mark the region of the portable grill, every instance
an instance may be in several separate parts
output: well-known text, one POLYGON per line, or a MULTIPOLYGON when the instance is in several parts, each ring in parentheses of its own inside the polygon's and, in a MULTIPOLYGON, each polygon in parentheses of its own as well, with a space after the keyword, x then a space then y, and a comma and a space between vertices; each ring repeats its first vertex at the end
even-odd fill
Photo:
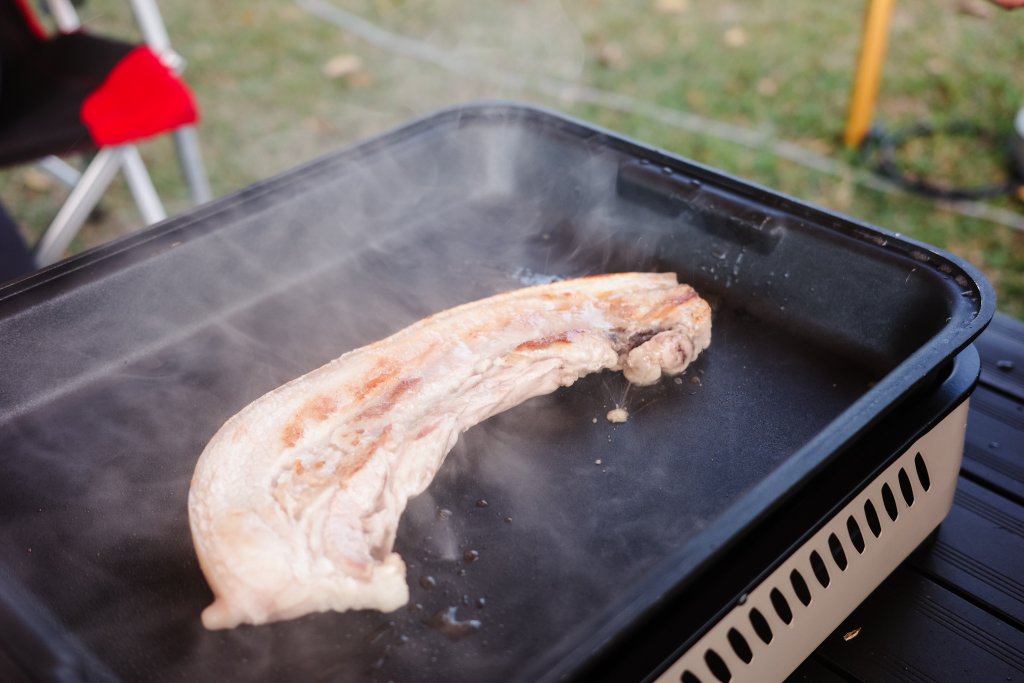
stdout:
POLYGON ((760 681, 783 678, 940 522, 950 505, 963 444, 968 399, 980 367, 971 342, 994 315, 992 288, 974 268, 949 254, 802 203, 553 113, 511 104, 482 104, 443 111, 37 273, 0 290, 0 549, 0 678, 74 680, 562 680, 760 681), (396 612, 327 613, 266 626, 208 633, 198 619, 210 596, 191 547, 185 502, 193 466, 206 441, 229 416, 271 388, 435 311, 501 291, 554 278, 630 270, 674 271, 713 304, 713 345, 680 379, 632 389, 619 376, 598 375, 497 416, 465 433, 427 492, 410 502, 395 545, 409 565, 410 605, 396 612), (621 403, 632 415, 623 426, 606 423, 604 414, 621 403))

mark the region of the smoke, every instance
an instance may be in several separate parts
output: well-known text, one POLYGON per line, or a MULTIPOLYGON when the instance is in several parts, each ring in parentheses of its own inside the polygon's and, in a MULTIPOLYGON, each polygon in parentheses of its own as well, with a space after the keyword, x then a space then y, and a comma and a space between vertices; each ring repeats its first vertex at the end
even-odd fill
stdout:
MULTIPOLYGON (((512 86, 555 79, 567 82, 579 81, 586 61, 586 49, 580 29, 566 13, 560 2, 549 0, 518 3, 484 3, 459 0, 439 9, 443 16, 422 16, 422 11, 406 13, 411 17, 410 37, 393 33, 362 17, 325 0, 296 0, 296 4, 314 15, 396 54, 434 64, 453 72, 483 78, 512 86)), ((446 95, 457 93, 458 83, 450 83, 446 95)), ((402 23, 402 15, 391 15, 392 22, 402 23)))
POLYGON ((772 267, 753 249, 724 268, 722 254, 737 256, 741 248, 697 224, 698 215, 655 212, 619 182, 629 156, 518 112, 500 108, 452 113, 426 126, 319 161, 173 222, 124 253, 83 270, 78 287, 56 292, 40 306, 8 305, 2 316, 4 384, 0 449, 4 453, 1 540, 14 576, 107 665, 123 677, 173 681, 191 677, 333 680, 515 679, 523 663, 555 655, 588 638, 606 614, 626 606, 646 574, 714 521, 728 506, 865 390, 863 366, 811 347, 756 317, 776 304, 737 293, 736 282, 762 282, 772 267), (427 493, 412 501, 400 526, 396 549, 408 562, 412 601, 396 613, 323 614, 276 625, 218 633, 204 632, 197 617, 210 598, 191 547, 185 504, 193 466, 206 441, 226 419, 263 393, 358 346, 374 341, 436 311, 533 282, 610 271, 652 269, 678 272, 716 300, 715 341, 684 381, 628 390, 620 379, 600 375, 520 406, 465 433, 427 493), (622 402, 632 413, 626 425, 610 425, 603 416, 622 402), (733 427, 738 414, 758 429, 756 440, 733 427), (777 387, 798 387, 785 403, 772 399, 777 387), (746 314, 736 312, 737 296, 748 297, 746 314), (783 419, 782 410, 803 416, 799 425, 783 419))
POLYGON ((526 78, 545 76, 573 80, 580 78, 585 63, 585 47, 579 29, 557 0, 547 0, 517 3, 492 3, 461 0, 445 8, 447 20, 433 22, 421 41, 438 52, 444 52, 453 63, 474 64, 482 70, 507 71, 519 74, 526 78))
MULTIPOLYGON (((230 679, 361 681, 515 679, 525 662, 555 655, 586 639, 605 615, 628 604, 648 571, 685 544, 867 389, 863 363, 818 347, 771 322, 771 313, 793 288, 764 255, 714 231, 696 208, 714 202, 680 177, 670 178, 668 195, 689 191, 691 211, 658 211, 622 188, 622 173, 635 160, 596 138, 580 138, 525 114, 500 108, 455 114, 352 151, 324 158, 163 226, 122 253, 119 246, 53 284, 39 283, 40 303, 1 302, 0 481, 0 540, 12 575, 108 666, 126 679, 230 679), (716 301, 715 342, 682 382, 628 390, 620 379, 598 375, 498 416, 464 434, 430 488, 408 505, 395 548, 407 559, 412 600, 400 611, 314 615, 292 622, 215 634, 201 629, 198 614, 211 598, 191 548, 185 505, 193 466, 205 443, 227 418, 263 393, 346 352, 445 308, 534 282, 621 270, 672 270, 716 301), (435 625, 452 606, 457 620, 479 620, 480 628, 456 640, 435 625), (632 413, 628 423, 611 426, 603 416, 622 402, 632 413), (737 283, 756 283, 761 295, 737 293, 737 283)), ((460 60, 571 78, 583 65, 582 42, 556 3, 506 4, 486 10, 466 2, 463 19, 424 38, 451 47, 460 60)), ((758 226, 760 213, 738 227, 758 226)))

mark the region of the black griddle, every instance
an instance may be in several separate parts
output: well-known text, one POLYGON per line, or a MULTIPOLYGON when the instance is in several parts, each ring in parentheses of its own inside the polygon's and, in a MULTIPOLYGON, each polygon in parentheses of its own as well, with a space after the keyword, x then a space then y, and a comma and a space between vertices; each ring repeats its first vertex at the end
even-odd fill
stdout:
POLYGON ((991 287, 972 266, 950 255, 545 111, 502 103, 451 108, 0 288, 0 672, 45 679, 204 680, 503 680, 592 676, 613 671, 630 677, 654 670, 763 571, 910 438, 970 391, 978 367, 953 360, 985 326, 995 310, 991 287), (248 402, 295 376, 438 310, 504 290, 557 278, 627 270, 674 271, 713 304, 713 344, 680 381, 629 389, 622 378, 603 373, 499 415, 465 434, 428 490, 409 504, 395 546, 409 564, 410 606, 391 614, 367 612, 315 615, 282 624, 207 633, 197 617, 211 598, 191 548, 185 501, 194 461, 215 429, 248 402), (883 448, 865 448, 904 413, 915 421, 883 448), (621 402, 631 411, 629 423, 612 426, 603 415, 621 402), (479 629, 437 627, 452 607, 456 620, 479 620, 479 629), (670 619, 678 605, 687 606, 681 623, 670 619))

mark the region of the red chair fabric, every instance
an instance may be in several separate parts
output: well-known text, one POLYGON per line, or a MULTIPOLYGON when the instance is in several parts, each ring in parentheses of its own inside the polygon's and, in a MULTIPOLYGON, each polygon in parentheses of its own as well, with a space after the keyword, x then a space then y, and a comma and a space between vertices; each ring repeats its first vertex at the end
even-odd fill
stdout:
POLYGON ((0 166, 31 161, 52 154, 60 155, 88 149, 139 141, 198 121, 198 110, 190 89, 149 48, 78 32, 48 36, 23 0, 0 0, 0 166))

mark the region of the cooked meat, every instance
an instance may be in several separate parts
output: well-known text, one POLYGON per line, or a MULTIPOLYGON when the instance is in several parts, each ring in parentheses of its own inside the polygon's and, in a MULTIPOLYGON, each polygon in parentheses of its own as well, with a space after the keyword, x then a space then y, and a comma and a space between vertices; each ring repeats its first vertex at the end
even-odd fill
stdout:
POLYGON ((405 565, 393 548, 397 528, 408 499, 426 489, 461 432, 493 415, 602 369, 622 370, 629 381, 643 385, 657 381, 662 373, 679 374, 710 342, 710 308, 690 286, 677 284, 674 274, 625 273, 558 282, 505 293, 438 313, 378 342, 353 351, 261 397, 229 420, 215 435, 199 459, 190 489, 189 512, 196 553, 216 599, 201 615, 205 627, 215 629, 287 619, 318 611, 370 608, 389 612, 408 602, 405 565))

